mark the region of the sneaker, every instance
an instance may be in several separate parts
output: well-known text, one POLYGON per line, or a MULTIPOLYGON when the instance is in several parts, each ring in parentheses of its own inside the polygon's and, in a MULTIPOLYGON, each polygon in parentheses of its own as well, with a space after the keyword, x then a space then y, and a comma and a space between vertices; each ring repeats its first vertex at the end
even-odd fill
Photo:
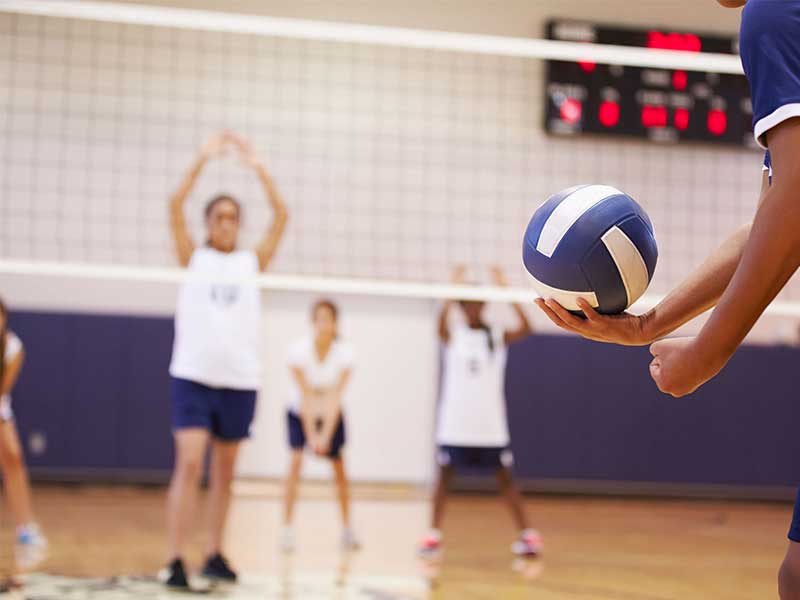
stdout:
POLYGON ((341 538, 341 546, 343 550, 348 551, 355 551, 361 549, 361 544, 354 532, 348 528, 343 531, 341 538))
POLYGON ((209 557, 202 572, 203 576, 209 579, 231 583, 237 582, 237 574, 230 567, 226 559, 219 553, 209 557))
POLYGON ((543 550, 543 541, 541 536, 537 530, 529 529, 522 532, 517 540, 513 542, 511 549, 512 553, 518 556, 524 556, 531 557, 540 555, 543 550))
POLYGON ((158 579, 169 588, 179 590, 189 590, 190 588, 185 568, 183 562, 180 558, 176 558, 158 574, 158 579))
POLYGON ((294 551, 295 547, 295 542, 294 533, 291 527, 285 527, 282 532, 279 545, 280 550, 285 553, 290 553, 294 551))
POLYGON ((34 523, 20 526, 17 528, 16 539, 16 543, 20 546, 40 548, 46 548, 48 545, 48 541, 42 533, 38 525, 34 523))
POLYGON ((442 552, 442 537, 431 534, 429 534, 421 541, 418 547, 418 553, 420 557, 428 559, 438 558, 442 552))
POLYGON ((41 531, 38 525, 33 523, 17 527, 16 537, 15 556, 18 567, 26 571, 34 568, 46 559, 48 554, 48 541, 41 531))

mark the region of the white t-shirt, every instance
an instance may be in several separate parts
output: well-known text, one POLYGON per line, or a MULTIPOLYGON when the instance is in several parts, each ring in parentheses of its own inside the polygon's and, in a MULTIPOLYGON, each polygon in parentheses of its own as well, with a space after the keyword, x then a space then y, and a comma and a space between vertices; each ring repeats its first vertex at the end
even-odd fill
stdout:
MULTIPOLYGON (((21 340, 12 331, 7 331, 4 358, 6 366, 17 357, 23 348, 21 340)), ((11 408, 11 398, 10 394, 5 394, 0 399, 0 421, 7 421, 14 417, 11 408)))
POLYGON ((436 437, 437 445, 484 447, 506 447, 510 442, 505 406, 504 381, 507 351, 504 341, 504 331, 498 328, 489 330, 493 341, 493 350, 490 350, 487 332, 481 329, 472 329, 465 324, 460 323, 451 327, 450 339, 446 346, 444 356, 444 367, 436 437))
POLYGON ((215 276, 234 277, 254 277, 260 272, 257 255, 250 251, 220 252, 208 247, 201 247, 193 253, 188 268, 190 274, 198 276, 196 280, 188 279, 180 289, 175 318, 175 335, 170 373, 173 377, 190 380, 210 387, 244 390, 256 390, 261 386, 262 372, 259 338, 261 331, 261 305, 259 288, 253 284, 216 284, 202 279, 215 276))
MULTIPOLYGON (((309 336, 297 341, 290 346, 287 361, 288 367, 301 369, 309 385, 314 388, 329 388, 335 386, 339 381, 343 372, 352 369, 354 365, 354 350, 350 345, 339 340, 334 340, 323 361, 319 360, 313 337, 309 336)), ((302 398, 302 390, 291 373, 290 375, 290 393, 287 406, 292 413, 299 414, 302 398)))

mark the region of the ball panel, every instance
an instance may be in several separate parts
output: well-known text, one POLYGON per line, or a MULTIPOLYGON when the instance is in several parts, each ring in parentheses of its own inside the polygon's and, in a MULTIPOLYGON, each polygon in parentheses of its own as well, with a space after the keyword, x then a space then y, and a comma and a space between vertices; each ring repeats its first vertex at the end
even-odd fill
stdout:
POLYGON ((590 291, 591 288, 580 265, 581 258, 585 255, 585 248, 569 248, 563 243, 556 258, 549 258, 539 252, 526 241, 523 251, 523 261, 527 271, 535 276, 541 282, 553 288, 577 291, 590 291))
POLYGON ((627 308, 642 296, 649 283, 649 276, 647 267, 637 248, 634 244, 619 227, 614 227, 603 235, 602 240, 606 248, 613 259, 625 288, 627 299, 625 308, 627 308))
POLYGON ((577 303, 577 298, 584 298, 592 307, 599 307, 598 299, 595 293, 590 291, 579 292, 555 288, 539 281, 532 275, 530 275, 533 286, 539 296, 545 299, 552 298, 568 310, 581 312, 581 310, 577 303))
POLYGON ((628 298, 626 289, 613 258, 605 245, 600 240, 582 262, 582 267, 591 289, 595 292, 598 302, 598 311, 604 314, 616 314, 626 309, 628 298))
POLYGON ((537 209, 531 219, 526 230, 525 237, 526 241, 534 250, 538 244, 542 229, 552 213, 561 203, 567 197, 575 191, 588 186, 582 185, 578 185, 563 190, 553 195, 549 198, 541 205, 537 209))
POLYGON ((542 226, 541 232, 536 246, 537 250, 547 256, 552 257, 564 237, 568 235, 574 224, 594 207, 612 197, 622 195, 620 191, 610 186, 598 185, 591 185, 579 189, 566 196, 551 213, 542 226))
POLYGON ((641 214, 625 220, 617 225, 631 241, 635 245, 647 268, 648 276, 648 281, 652 280, 657 263, 658 255, 658 251, 656 241, 652 231, 652 227, 648 225, 649 219, 645 221, 646 216, 641 210, 641 214))

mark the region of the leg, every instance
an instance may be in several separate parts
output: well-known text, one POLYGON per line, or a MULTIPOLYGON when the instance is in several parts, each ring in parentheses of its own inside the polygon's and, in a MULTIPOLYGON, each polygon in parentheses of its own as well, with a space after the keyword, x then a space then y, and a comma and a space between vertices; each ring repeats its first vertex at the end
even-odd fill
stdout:
POLYGON ((431 525, 434 530, 440 530, 443 521, 448 488, 451 482, 454 473, 453 468, 449 465, 441 465, 438 480, 434 496, 433 503, 432 521, 431 525))
POLYGON ((496 471, 496 477, 500 491, 505 498, 513 517, 515 524, 521 532, 529 528, 521 497, 513 482, 512 476, 510 470, 506 467, 502 467, 496 471))
POLYGON ((10 511, 13 516, 16 527, 34 522, 30 486, 21 446, 14 421, 0 421, 0 465, 2 469, 5 485, 5 490, 10 511))
POLYGON ((800 543, 794 541, 790 541, 784 560, 780 568, 778 579, 780 600, 800 600, 800 543))
POLYGON ((234 477, 235 465, 240 445, 240 441, 230 441, 214 440, 212 448, 212 454, 210 476, 209 501, 210 537, 207 552, 209 556, 214 556, 221 552, 225 527, 231 499, 231 485, 234 477))
POLYGON ((303 457, 303 450, 302 449, 292 449, 290 456, 290 464, 285 485, 284 506, 284 523, 287 527, 291 525, 293 518, 294 510, 302 467, 303 457))
POLYGON ((169 560, 181 557, 189 529, 192 525, 200 480, 202 475, 203 461, 210 434, 205 428, 188 428, 176 431, 174 435, 176 458, 167 501, 167 521, 169 560))
POLYGON ((349 494, 349 485, 341 455, 331 459, 336 484, 338 493, 338 497, 343 525, 346 531, 350 528, 350 520, 349 505, 350 501, 349 494))

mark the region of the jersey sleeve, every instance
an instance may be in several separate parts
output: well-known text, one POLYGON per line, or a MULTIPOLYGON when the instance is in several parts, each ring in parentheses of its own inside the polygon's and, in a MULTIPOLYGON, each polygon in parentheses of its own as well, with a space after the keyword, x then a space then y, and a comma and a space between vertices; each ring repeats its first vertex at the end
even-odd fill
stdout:
POLYGON ((22 351, 23 345, 19 337, 12 332, 8 332, 6 338, 5 355, 4 357, 5 361, 11 361, 22 351))

